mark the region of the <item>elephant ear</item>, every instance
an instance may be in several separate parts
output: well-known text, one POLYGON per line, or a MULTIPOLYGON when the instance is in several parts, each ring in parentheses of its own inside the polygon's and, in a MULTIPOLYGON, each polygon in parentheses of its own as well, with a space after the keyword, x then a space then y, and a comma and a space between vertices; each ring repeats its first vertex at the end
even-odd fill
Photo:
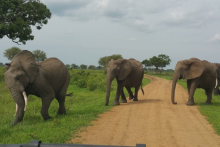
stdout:
POLYGON ((15 55, 12 60, 12 64, 14 62, 20 62, 21 66, 25 72, 31 84, 32 83, 34 82, 39 70, 39 68, 35 61, 35 57, 34 56, 31 52, 26 50, 22 50, 22 51, 15 55))
POLYGON ((124 59, 120 60, 122 61, 120 65, 119 75, 118 76, 118 80, 122 80, 126 78, 130 73, 132 69, 131 64, 128 60, 124 59))
POLYGON ((201 76, 202 72, 203 74, 204 68, 204 67, 201 61, 202 60, 200 60, 196 58, 192 58, 190 59, 185 63, 189 66, 188 67, 185 71, 184 76, 185 79, 193 79, 198 77, 201 76))

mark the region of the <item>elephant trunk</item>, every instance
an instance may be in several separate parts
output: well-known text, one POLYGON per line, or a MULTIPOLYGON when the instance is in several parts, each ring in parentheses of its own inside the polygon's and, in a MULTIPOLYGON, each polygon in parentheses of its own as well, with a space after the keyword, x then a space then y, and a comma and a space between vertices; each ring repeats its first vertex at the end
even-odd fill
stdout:
POLYGON ((178 74, 177 75, 174 71, 173 80, 172 78, 172 83, 171 96, 171 100, 173 104, 177 104, 177 101, 176 103, 174 99, 175 97, 175 93, 176 83, 179 77, 178 74))
POLYGON ((21 91, 16 89, 17 88, 9 88, 10 91, 15 102, 16 102, 17 108, 16 113, 16 117, 14 121, 13 120, 12 125, 14 125, 22 121, 23 120, 25 105, 25 101, 22 95, 22 92, 21 91))
POLYGON ((105 106, 108 106, 109 100, 110 95, 111 83, 113 79, 114 78, 108 78, 108 77, 107 75, 106 86, 106 97, 105 106))

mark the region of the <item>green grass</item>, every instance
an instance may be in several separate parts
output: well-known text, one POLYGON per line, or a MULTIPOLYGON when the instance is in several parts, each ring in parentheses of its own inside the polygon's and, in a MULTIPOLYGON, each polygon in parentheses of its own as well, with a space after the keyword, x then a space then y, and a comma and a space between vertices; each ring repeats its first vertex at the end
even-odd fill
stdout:
MULTIPOLYGON (((95 85, 96 88, 91 90, 86 82, 86 88, 81 88, 76 81, 80 79, 71 80, 71 84, 69 85, 68 92, 74 92, 73 96, 66 98, 65 107, 66 105, 67 114, 63 116, 56 116, 57 111, 58 107, 58 102, 54 99, 49 109, 49 113, 53 118, 49 120, 44 121, 40 114, 41 104, 41 99, 37 97, 33 96, 28 96, 28 102, 26 111, 24 117, 23 122, 15 126, 10 125, 14 119, 15 107, 15 103, 7 87, 5 86, 3 78, 3 70, 0 70, 0 114, 1 118, 0 125, 0 144, 12 144, 27 143, 31 140, 40 140, 46 143, 64 143, 74 137, 74 136, 79 130, 84 128, 89 125, 92 125, 90 121, 96 120, 100 114, 111 109, 117 85, 115 80, 113 81, 110 99, 109 106, 104 106, 105 100, 105 74, 101 71, 89 71, 83 72, 78 70, 74 71, 70 71, 72 77, 73 76, 80 73, 86 80, 87 83, 88 79, 96 78, 100 79, 95 85)), ((145 79, 143 81, 143 85, 149 84, 151 80, 145 79)), ((126 97, 128 95, 125 89, 126 97)))
MULTIPOLYGON (((216 96, 212 95, 212 104, 210 105, 205 104, 205 102, 207 98, 203 89, 199 89, 197 88, 194 95, 194 101, 195 103, 202 115, 204 115, 209 122, 213 127, 217 134, 220 135, 220 95, 216 96)), ((186 91, 187 93, 187 87, 186 80, 178 80, 177 83, 181 85, 186 91)), ((172 76, 156 75, 157 76, 168 80, 172 80, 172 76)), ((153 76, 155 76, 154 74, 153 76)))

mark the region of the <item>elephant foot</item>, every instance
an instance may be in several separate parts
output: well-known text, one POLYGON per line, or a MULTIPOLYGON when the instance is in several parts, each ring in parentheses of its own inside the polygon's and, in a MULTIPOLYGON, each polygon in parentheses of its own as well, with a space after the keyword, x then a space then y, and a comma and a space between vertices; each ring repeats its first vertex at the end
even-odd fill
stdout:
POLYGON ((138 101, 138 99, 136 98, 134 98, 133 101, 138 101))
POLYGON ((122 99, 121 102, 122 103, 127 103, 127 100, 126 99, 122 99))
POLYGON ((63 112, 61 113, 62 112, 57 112, 57 115, 65 115, 66 113, 67 112, 63 112))
POLYGON ((185 104, 189 106, 195 105, 194 101, 193 100, 190 100, 185 104))
POLYGON ((22 120, 16 119, 10 124, 13 126, 19 123, 22 123, 22 120))
POLYGON ((129 95, 129 100, 131 100, 135 97, 130 96, 129 95))
POLYGON ((113 105, 119 105, 121 104, 117 101, 115 101, 114 100, 113 105))

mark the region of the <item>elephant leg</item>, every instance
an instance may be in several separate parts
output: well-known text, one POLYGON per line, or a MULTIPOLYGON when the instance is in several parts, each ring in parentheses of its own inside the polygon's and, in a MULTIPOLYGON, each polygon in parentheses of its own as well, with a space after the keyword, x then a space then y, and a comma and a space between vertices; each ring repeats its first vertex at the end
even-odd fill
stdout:
POLYGON ((123 88, 123 81, 117 81, 117 89, 114 102, 113 101, 113 105, 120 105, 119 100, 119 98, 121 94, 121 92, 123 88))
POLYGON ((187 85, 188 95, 190 92, 191 80, 187 80, 187 85))
POLYGON ((194 101, 194 94, 196 89, 198 85, 198 79, 194 79, 190 80, 187 80, 187 86, 189 81, 189 88, 188 92, 189 90, 189 94, 188 103, 187 101, 186 105, 194 105, 195 104, 194 101))
POLYGON ((207 104, 211 104, 212 102, 211 103, 212 97, 212 91, 214 90, 210 89, 205 89, 207 97, 207 99, 205 103, 207 104))
POLYGON ((135 87, 135 93, 133 101, 138 101, 138 91, 140 86, 136 86, 138 87, 135 87))
POLYGON ((65 103, 65 95, 60 95, 60 96, 56 98, 59 104, 59 106, 58 110, 57 115, 62 115, 66 114, 65 103))
POLYGON ((51 97, 49 97, 48 95, 47 97, 43 97, 42 99, 42 103, 41 114, 45 121, 46 120, 52 118, 48 113, 48 110, 51 103, 54 97, 49 96, 51 97))
POLYGON ((127 103, 127 101, 122 87, 121 94, 121 103, 127 103))
POLYGON ((127 90, 129 94, 129 100, 133 99, 134 97, 130 87, 126 87, 127 90))

